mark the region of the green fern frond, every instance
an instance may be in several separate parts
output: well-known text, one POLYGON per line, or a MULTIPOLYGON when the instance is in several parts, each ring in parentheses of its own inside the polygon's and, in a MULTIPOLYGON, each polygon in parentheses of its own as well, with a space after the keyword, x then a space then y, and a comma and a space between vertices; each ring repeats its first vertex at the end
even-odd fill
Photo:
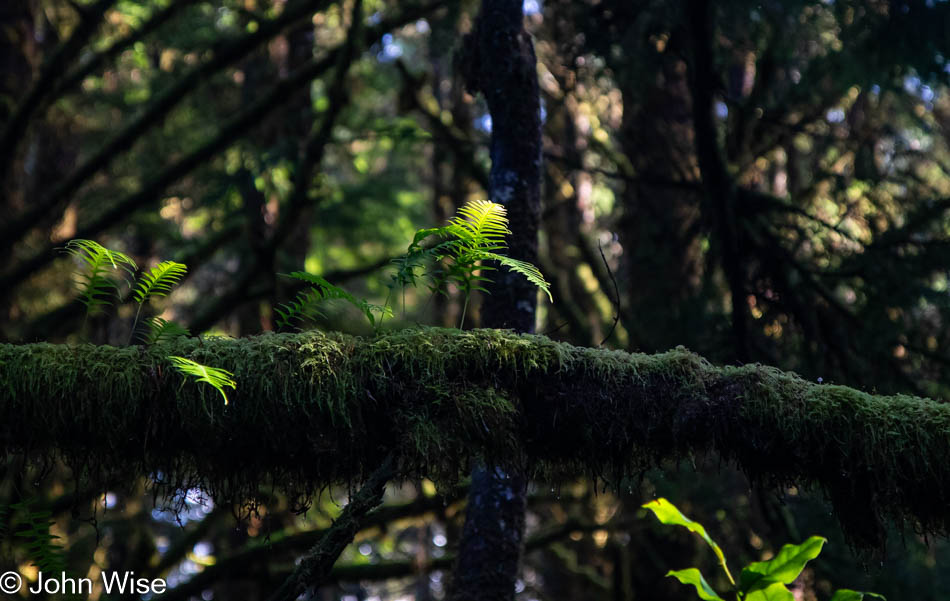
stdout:
POLYGON ((360 310, 374 328, 377 324, 377 314, 381 317, 391 313, 387 307, 373 304, 363 299, 355 297, 343 289, 332 284, 320 276, 298 271, 286 275, 293 278, 310 283, 311 289, 297 295, 296 299, 275 309, 279 316, 278 321, 278 327, 286 327, 297 321, 323 314, 314 306, 323 301, 336 299, 345 301, 360 310))
POLYGON ((50 573, 66 572, 65 550, 57 541, 59 537, 50 533, 50 527, 53 523, 51 511, 45 510, 38 510, 34 508, 35 500, 29 499, 22 502, 11 505, 11 509, 24 512, 22 520, 17 526, 15 536, 24 539, 23 547, 31 561, 40 571, 50 573))
MULTIPOLYGON (((492 260, 496 261, 510 270, 521 274, 530 282, 543 291, 553 303, 553 298, 550 291, 550 284, 545 280, 543 275, 538 268, 531 263, 514 259, 506 256, 491 252, 483 252, 482 259, 492 260)), ((482 266, 483 271, 488 267, 482 266)))
POLYGON ((421 268, 433 280, 429 288, 434 292, 446 293, 442 284, 448 281, 456 282, 464 295, 464 299, 459 328, 463 326, 470 295, 472 291, 488 292, 483 284, 492 280, 484 274, 495 269, 492 265, 487 265, 484 261, 496 261, 509 270, 522 274, 530 282, 542 290, 551 299, 550 286, 537 267, 527 262, 513 259, 502 254, 507 248, 506 237, 511 234, 505 206, 486 200, 474 200, 458 209, 458 213, 445 227, 421 229, 417 231, 405 255, 395 260, 396 272, 392 277, 391 290, 398 287, 416 286, 418 278, 417 270, 421 268), (425 241, 432 237, 438 237, 445 240, 432 246, 426 246, 425 241))
POLYGON ((326 316, 317 307, 318 303, 326 299, 319 289, 312 288, 301 292, 291 301, 281 304, 273 309, 278 315, 276 322, 278 329, 282 330, 297 325, 305 320, 326 316))
POLYGON ((110 268, 114 271, 125 271, 130 277, 137 268, 135 261, 123 253, 106 248, 92 240, 76 239, 68 242, 64 250, 69 254, 79 259, 85 267, 77 273, 81 302, 86 306, 88 314, 96 314, 103 306, 112 305, 119 284, 109 272, 110 268))
POLYGON ((144 303, 150 296, 167 296, 170 292, 172 287, 178 284, 183 276, 187 273, 187 265, 173 261, 163 261, 141 276, 133 291, 133 298, 140 304, 144 303))
POLYGON ((203 365, 187 358, 176 356, 169 356, 168 358, 176 370, 185 375, 193 378, 198 382, 206 383, 213 387, 222 395, 226 406, 228 403, 228 399, 224 389, 226 386, 236 390, 236 383, 233 379, 233 374, 223 369, 203 365))
POLYGON ((453 217, 450 221, 451 232, 459 237, 470 248, 484 248, 488 250, 500 250, 506 247, 505 237, 512 233, 508 228, 508 221, 505 207, 500 204, 484 200, 475 200, 467 203, 458 210, 459 216, 453 217))
POLYGON ((147 330, 139 336, 145 344, 150 346, 160 344, 171 341, 179 337, 186 336, 190 336, 189 329, 174 322, 166 320, 160 317, 154 317, 145 321, 147 330))

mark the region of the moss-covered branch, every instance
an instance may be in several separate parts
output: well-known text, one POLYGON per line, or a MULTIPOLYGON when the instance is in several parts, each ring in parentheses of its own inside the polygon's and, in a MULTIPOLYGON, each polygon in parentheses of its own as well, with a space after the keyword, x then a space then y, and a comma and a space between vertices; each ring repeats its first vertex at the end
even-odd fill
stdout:
POLYGON ((158 350, 48 344, 0 345, 0 452, 64 459, 83 481, 97 482, 151 474, 160 489, 200 485, 224 499, 240 499, 271 482, 291 494, 308 495, 326 484, 361 480, 391 452, 396 459, 396 477, 426 476, 453 483, 475 457, 521 469, 541 479, 597 475, 616 485, 662 461, 715 452, 764 484, 818 485, 828 493, 846 527, 859 542, 877 543, 883 517, 909 518, 928 531, 946 532, 950 519, 950 405, 908 396, 875 396, 845 387, 814 384, 767 366, 716 367, 684 349, 651 355, 575 347, 544 338, 492 330, 469 331, 421 329, 368 338, 331 334, 268 335, 243 339, 185 339, 158 350), (180 355, 234 372, 239 386, 226 407, 215 390, 187 380, 171 368, 164 355, 180 355))

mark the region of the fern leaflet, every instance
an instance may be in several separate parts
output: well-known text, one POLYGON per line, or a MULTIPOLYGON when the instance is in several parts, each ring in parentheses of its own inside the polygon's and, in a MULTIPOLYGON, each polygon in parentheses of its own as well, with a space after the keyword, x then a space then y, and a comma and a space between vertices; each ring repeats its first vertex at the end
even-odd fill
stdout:
POLYGON ((176 356, 169 356, 168 358, 172 363, 175 369, 184 375, 193 378, 198 382, 206 383, 213 387, 222 395, 226 406, 228 403, 228 399, 224 389, 226 386, 236 390, 236 383, 233 379, 233 373, 222 369, 203 365, 187 358, 176 356))
POLYGON ((512 233, 508 228, 508 222, 506 210, 503 205, 484 200, 475 200, 467 203, 457 210, 460 216, 453 217, 450 221, 449 230, 456 235, 468 249, 479 248, 486 250, 500 250, 506 247, 506 236, 512 233))
POLYGON ((134 261, 124 253, 106 248, 93 240, 76 239, 68 242, 64 250, 72 256, 80 259, 85 265, 84 269, 77 274, 80 293, 79 299, 86 307, 88 314, 95 314, 105 306, 111 305, 113 300, 108 297, 115 294, 118 290, 118 283, 109 272, 110 268, 115 271, 125 271, 130 277, 137 267, 134 261))
MULTIPOLYGON (((550 284, 544 279, 543 275, 538 268, 531 263, 514 259, 506 256, 491 252, 482 252, 480 258, 483 260, 493 260, 512 271, 522 274, 526 279, 544 292, 548 296, 549 300, 554 301, 550 291, 550 284)), ((482 270, 487 269, 483 265, 482 270)))
POLYGON ((144 303, 150 296, 167 296, 170 292, 172 287, 176 285, 187 272, 187 265, 173 261, 163 261, 141 276, 133 291, 133 298, 140 304, 144 303))
POLYGON ((18 526, 14 536, 25 539, 23 546, 32 562, 40 571, 55 574, 66 571, 66 564, 63 547, 56 542, 59 537, 50 533, 50 527, 53 523, 51 511, 45 510, 36 510, 31 499, 9 506, 16 511, 21 511, 25 513, 23 520, 18 526))

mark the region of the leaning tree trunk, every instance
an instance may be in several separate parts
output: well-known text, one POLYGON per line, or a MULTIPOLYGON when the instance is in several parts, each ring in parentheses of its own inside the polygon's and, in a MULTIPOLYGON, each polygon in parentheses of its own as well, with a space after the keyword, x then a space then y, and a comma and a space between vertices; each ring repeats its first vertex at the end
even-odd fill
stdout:
MULTIPOLYGON (((486 99, 492 120, 490 190, 490 199, 507 207, 512 236, 508 253, 514 258, 534 263, 537 259, 537 236, 540 212, 541 146, 540 102, 533 43, 524 28, 521 0, 483 0, 480 14, 472 33, 466 37, 462 65, 467 86, 473 91, 480 91, 486 99)), ((521 552, 525 517, 525 477, 496 467, 480 465, 474 470, 453 584, 453 601, 513 599, 521 552)), ((483 304, 481 324, 486 327, 513 329, 520 332, 533 332, 537 301, 537 289, 518 274, 498 271, 483 304)))

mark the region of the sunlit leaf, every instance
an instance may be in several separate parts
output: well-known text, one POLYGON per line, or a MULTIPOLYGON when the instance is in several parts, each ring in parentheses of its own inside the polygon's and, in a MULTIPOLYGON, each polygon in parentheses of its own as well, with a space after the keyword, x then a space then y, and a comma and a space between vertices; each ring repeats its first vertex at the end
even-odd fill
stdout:
POLYGON ((739 589, 746 592, 762 588, 773 582, 788 584, 792 583, 801 573, 808 561, 818 556, 821 551, 826 539, 819 536, 812 536, 804 542, 798 545, 790 544, 784 545, 777 555, 768 561, 750 563, 744 568, 740 576, 739 589))
POLYGON ((671 571, 666 575, 669 577, 674 577, 682 583, 693 586, 696 590, 697 595, 704 601, 724 601, 708 583, 697 568, 689 568, 683 570, 671 571))
POLYGON ((787 588, 785 584, 778 582, 772 582, 766 586, 748 593, 743 597, 744 601, 794 601, 794 594, 787 588))
POLYGON ((193 378, 199 382, 206 383, 213 387, 222 395, 226 406, 228 403, 228 399, 224 389, 226 386, 236 390, 236 382, 232 379, 234 374, 223 369, 203 365, 187 358, 176 356, 169 356, 168 358, 172 363, 176 370, 185 375, 193 378))
POLYGON ((715 553, 720 564, 732 582, 732 577, 728 570, 723 552, 719 546, 708 534, 703 525, 686 517, 670 502, 666 499, 661 497, 643 505, 643 507, 652 511, 659 521, 664 524, 681 526, 698 535, 706 542, 715 553))
POLYGON ((118 290, 118 284, 113 272, 125 272, 126 276, 131 276, 137 267, 133 259, 121 252, 105 248, 94 240, 76 239, 68 242, 65 248, 66 252, 81 261, 83 268, 77 272, 80 300, 86 307, 88 314, 95 314, 105 306, 113 304, 118 290))
POLYGON ((172 287, 178 284, 181 279, 187 272, 187 265, 173 261, 164 261, 142 275, 133 291, 133 296, 137 303, 144 303, 150 296, 165 296, 170 292, 172 287))

